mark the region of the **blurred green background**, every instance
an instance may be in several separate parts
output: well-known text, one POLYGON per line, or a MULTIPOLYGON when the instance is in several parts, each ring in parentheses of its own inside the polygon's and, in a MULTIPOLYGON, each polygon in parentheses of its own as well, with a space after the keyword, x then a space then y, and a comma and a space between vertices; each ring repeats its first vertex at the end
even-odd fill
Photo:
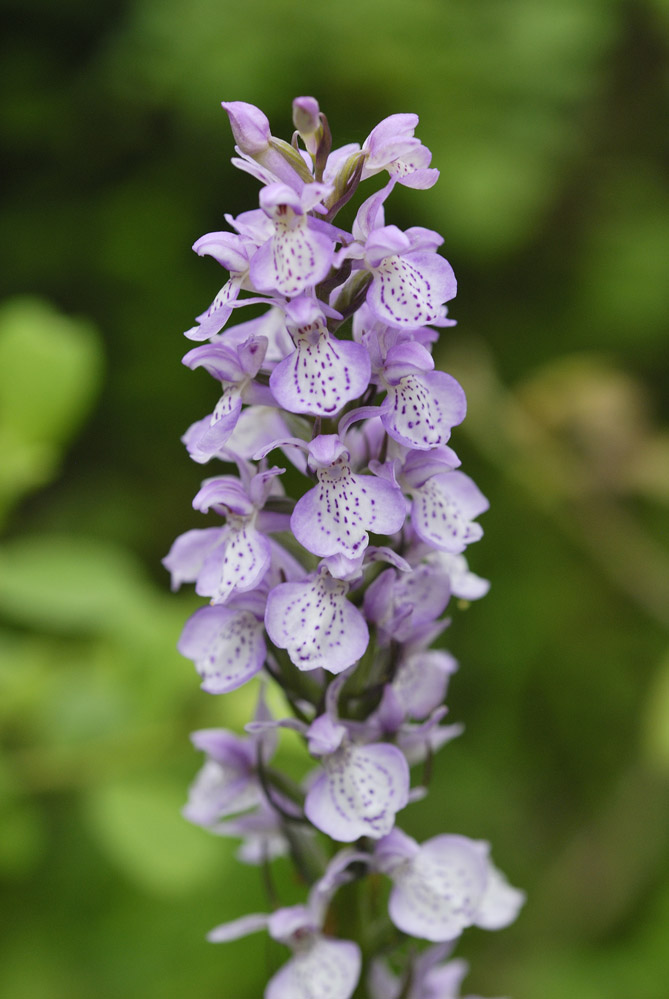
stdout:
MULTIPOLYGON (((199 602, 190 594, 171 595, 159 561, 179 532, 200 525, 189 504, 204 470, 189 461, 178 436, 216 400, 212 381, 182 368, 183 333, 222 283, 218 266, 191 253, 192 241, 255 203, 257 183, 229 166, 232 140, 220 100, 246 100, 264 108, 277 135, 289 138, 291 98, 313 93, 329 117, 336 144, 363 139, 379 119, 398 111, 415 111, 442 178, 428 193, 398 189, 388 207, 388 221, 439 229, 461 284, 452 312, 460 325, 442 334, 437 362, 460 378, 469 397, 469 417, 452 439, 464 465, 491 499, 483 541, 469 552, 473 569, 494 581, 489 597, 456 616, 446 642, 462 663, 449 694, 452 720, 464 720, 468 732, 439 756, 431 796, 406 811, 402 826, 420 838, 448 830, 491 840, 497 864, 529 894, 522 918, 502 934, 468 931, 458 950, 472 961, 468 990, 523 999, 665 999, 669 977, 669 654, 667 359, 669 208, 666 101, 669 10, 666 1, 628 3, 598 0, 350 0, 305 6, 292 0, 96 0, 3 0, 1 103, 4 135, 0 339, 0 876, 2 880, 0 994, 17 999, 183 999, 256 999, 283 953, 257 937, 223 948, 204 943, 205 931, 229 917, 266 907, 258 871, 235 863, 234 845, 188 825, 178 813, 199 761, 187 738, 192 728, 220 724, 240 727, 249 713, 250 691, 215 699, 201 693, 192 667, 174 648, 183 620, 199 602)), ((281 864, 277 876, 292 899, 301 893, 281 864)))

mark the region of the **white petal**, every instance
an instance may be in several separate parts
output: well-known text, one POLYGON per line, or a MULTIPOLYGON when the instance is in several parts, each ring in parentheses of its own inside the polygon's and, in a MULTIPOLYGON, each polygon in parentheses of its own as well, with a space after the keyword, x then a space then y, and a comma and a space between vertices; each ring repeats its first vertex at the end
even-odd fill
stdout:
POLYGON ((194 661, 196 668, 202 679, 202 689, 213 694, 226 693, 241 686, 262 668, 265 654, 264 630, 261 622, 248 610, 213 605, 201 608, 187 622, 177 647, 181 653, 194 661))
POLYGON ((305 813, 312 823, 333 838, 343 842, 351 842, 361 836, 380 838, 388 834, 393 827, 396 813, 408 803, 409 767, 401 751, 395 746, 383 744, 360 746, 350 744, 324 759, 325 773, 310 789, 305 802, 305 813))
POLYGON ((525 893, 510 885, 503 874, 489 862, 489 870, 487 886, 476 917, 475 924, 485 929, 494 930, 504 928, 515 920, 525 900, 525 893))
POLYGON ((361 964, 360 950, 356 944, 350 941, 334 940, 318 937, 311 946, 298 952, 273 976, 265 991, 265 999, 350 999, 359 979, 361 964))
POLYGON ((271 374, 270 386, 279 405, 291 412, 328 416, 334 415, 348 402, 361 396, 369 382, 371 369, 368 351, 359 344, 340 341, 323 333, 314 344, 306 338, 298 337, 295 352, 280 363, 271 374))
POLYGON ((368 627, 363 616, 346 598, 348 587, 344 581, 335 580, 323 571, 307 583, 287 583, 277 586, 269 595, 264 623, 271 639, 278 647, 286 648, 292 661, 299 669, 310 670, 320 667, 334 673, 341 672, 360 658, 366 649, 369 639, 368 627))
POLYGON ((259 583, 269 566, 271 553, 267 538, 249 524, 239 528, 225 527, 222 541, 207 557, 197 580, 196 591, 199 595, 211 597, 213 603, 225 603, 234 592, 244 592, 252 589, 259 583))
POLYGON ((487 879, 487 864, 476 844, 464 837, 444 835, 435 837, 424 844, 413 859, 393 872, 395 884, 390 897, 389 910, 391 918, 397 927, 410 934, 436 942, 455 938, 467 927, 475 922, 487 879))

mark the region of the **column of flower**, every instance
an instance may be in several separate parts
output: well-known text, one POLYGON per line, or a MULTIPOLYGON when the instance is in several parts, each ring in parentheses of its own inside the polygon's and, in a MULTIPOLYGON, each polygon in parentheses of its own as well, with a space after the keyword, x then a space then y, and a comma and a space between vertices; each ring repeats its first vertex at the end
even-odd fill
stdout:
POLYGON ((488 845, 449 832, 419 844, 396 826, 397 813, 426 790, 411 784, 411 769, 460 732, 459 726, 444 725, 446 685, 457 664, 448 652, 429 648, 448 624, 442 616, 451 596, 474 600, 487 592, 487 583, 468 571, 463 551, 483 533, 475 518, 489 505, 448 444, 452 428, 465 418, 465 393, 453 377, 435 369, 430 349, 448 320, 446 304, 457 292, 452 266, 436 252, 443 238, 420 226, 403 231, 385 223, 384 205, 396 184, 428 189, 439 175, 430 165, 431 154, 414 135, 416 115, 394 114, 375 127, 365 142, 332 150, 328 123, 313 97, 294 100, 292 144, 273 137, 263 112, 244 102, 224 103, 236 142, 234 164, 260 180, 259 208, 226 219, 231 230, 207 234, 195 243, 196 252, 214 257, 231 276, 186 336, 201 343, 185 354, 185 365, 205 368, 222 386, 214 412, 191 426, 183 438, 194 461, 223 460, 237 469, 205 480, 192 505, 221 515, 222 526, 189 531, 177 539, 165 560, 175 587, 186 581, 211 602, 188 619, 178 647, 194 662, 206 692, 224 695, 257 676, 281 686, 293 710, 292 718, 271 719, 262 696, 244 737, 220 728, 195 732, 192 741, 207 757, 191 789, 185 816, 214 832, 241 838, 240 860, 261 864, 288 852, 305 880, 305 904, 242 917, 211 931, 210 940, 223 942, 263 928, 293 953, 267 985, 265 999, 350 999, 358 985, 376 999, 456 997, 466 968, 461 961, 445 961, 461 932, 472 924, 495 930, 513 921, 524 899, 491 864, 488 845), (371 940, 339 939, 337 892, 352 881, 362 890, 388 878, 387 917, 391 937, 381 957, 371 940), (270 766, 279 727, 297 729, 316 768, 300 788, 270 766), (367 178, 386 171, 389 180, 359 206, 350 233, 334 225, 335 216, 367 178), (281 481, 289 462, 302 476, 301 496, 287 497, 281 481), (226 327, 235 310, 248 304, 265 305, 260 317, 226 327), (402 934, 435 944, 406 954, 402 934))

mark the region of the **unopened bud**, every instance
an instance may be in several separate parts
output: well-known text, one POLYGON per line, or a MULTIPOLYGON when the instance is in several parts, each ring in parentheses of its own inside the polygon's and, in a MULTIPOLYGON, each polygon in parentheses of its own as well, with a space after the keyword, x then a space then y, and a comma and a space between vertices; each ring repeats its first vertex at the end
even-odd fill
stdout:
POLYGON ((222 106, 228 115, 235 143, 243 153, 253 157, 265 151, 268 147, 271 136, 269 121, 262 111, 253 105, 245 102, 222 102, 222 106))
POLYGON ((293 102, 293 125, 304 139, 317 131, 320 127, 319 106, 315 98, 311 97, 298 97, 293 102))

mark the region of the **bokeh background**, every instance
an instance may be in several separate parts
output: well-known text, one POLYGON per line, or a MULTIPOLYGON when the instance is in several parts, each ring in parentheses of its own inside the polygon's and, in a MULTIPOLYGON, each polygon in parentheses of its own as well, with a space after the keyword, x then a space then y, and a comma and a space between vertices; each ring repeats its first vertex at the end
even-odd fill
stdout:
MULTIPOLYGON (((234 844, 189 826, 178 813, 199 760, 187 741, 190 730, 208 725, 241 726, 249 711, 249 691, 214 699, 200 692, 192 667, 173 648, 185 617, 198 603, 190 593, 171 595, 160 562, 176 534, 200 524, 189 506, 203 470, 189 461, 178 437, 216 398, 212 380, 182 368, 183 333, 222 283, 218 266, 191 253, 192 241, 255 203, 257 183, 230 167, 231 135, 219 100, 247 100, 267 111, 275 134, 289 138, 291 98, 313 93, 329 116, 336 144, 363 140, 376 122, 395 111, 415 111, 442 178, 430 192, 397 190, 388 206, 389 221, 441 230, 461 288, 451 311, 460 325, 442 334, 437 363, 459 377, 469 396, 470 415, 452 442, 491 502, 483 540, 470 551, 472 568, 494 581, 488 598, 455 615, 447 645, 462 662, 449 696, 452 719, 466 721, 467 734, 440 754, 429 799, 406 810, 402 826, 421 839, 445 829, 492 841, 496 861, 529 896, 522 918, 502 934, 468 931, 457 951, 471 959, 470 991, 526 999, 665 999, 669 977, 669 662, 666 633, 669 622, 667 336, 669 213, 666 97, 669 11, 665 0, 383 0, 304 4, 289 0, 59 0, 2 0, 1 103, 4 135, 0 336, 0 877, 2 881, 0 993, 14 999, 257 999, 282 953, 259 937, 221 948, 204 943, 205 931, 229 917, 267 907, 258 872, 234 861, 234 844)), ((281 864, 276 877, 291 899, 301 893, 281 864)))

